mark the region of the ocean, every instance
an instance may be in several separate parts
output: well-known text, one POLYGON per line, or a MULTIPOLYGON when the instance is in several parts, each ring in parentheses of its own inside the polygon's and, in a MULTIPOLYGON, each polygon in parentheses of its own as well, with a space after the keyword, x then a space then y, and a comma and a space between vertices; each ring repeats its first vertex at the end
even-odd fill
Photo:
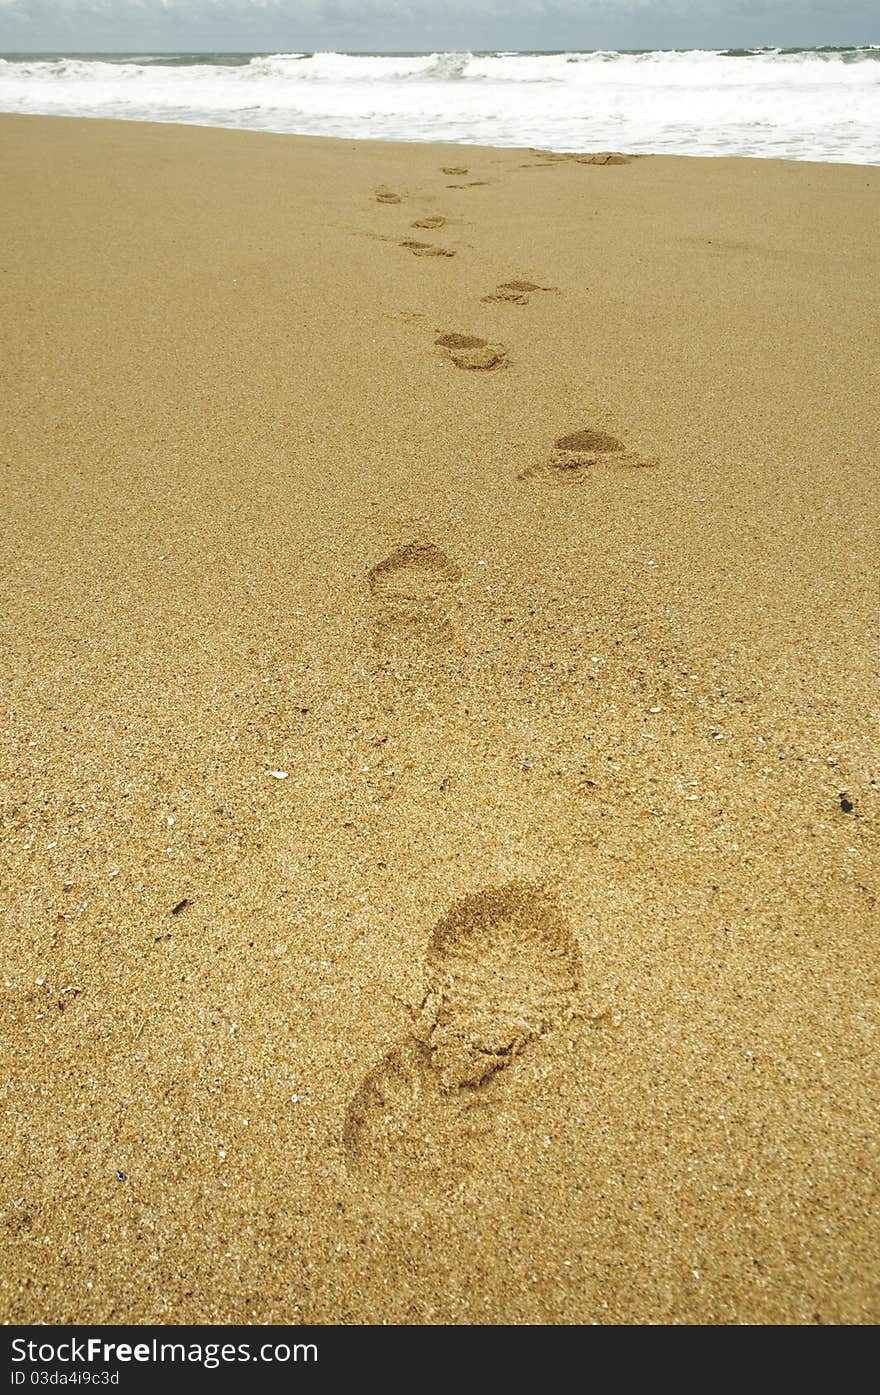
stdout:
POLYGON ((880 164, 880 45, 847 48, 617 52, 369 54, 320 53, 7 55, 0 59, 0 111, 180 123, 350 138, 433 141, 502 146, 534 146, 558 151, 611 149, 632 152, 706 156, 742 156, 880 164))

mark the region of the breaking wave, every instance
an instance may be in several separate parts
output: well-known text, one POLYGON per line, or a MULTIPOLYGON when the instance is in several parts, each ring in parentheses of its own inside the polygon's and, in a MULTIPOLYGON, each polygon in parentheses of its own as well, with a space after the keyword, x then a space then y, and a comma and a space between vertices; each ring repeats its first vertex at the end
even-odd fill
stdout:
POLYGON ((767 156, 880 164, 880 45, 857 48, 536 53, 441 53, 398 55, 323 53, 225 54, 8 55, 0 60, 0 111, 188 123, 340 137, 446 141, 570 150, 605 148, 673 154, 767 156))

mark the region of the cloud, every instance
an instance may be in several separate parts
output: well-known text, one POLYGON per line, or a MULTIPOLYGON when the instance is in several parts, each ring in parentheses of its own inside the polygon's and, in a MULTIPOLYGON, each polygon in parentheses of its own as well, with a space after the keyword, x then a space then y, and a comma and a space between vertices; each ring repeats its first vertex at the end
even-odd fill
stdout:
POLYGON ((515 48, 703 46, 761 42, 787 44, 867 42, 878 36, 874 0, 0 0, 0 48, 13 49, 18 45, 49 50, 135 50, 146 46, 169 50, 362 48, 371 50, 510 47, 515 48))

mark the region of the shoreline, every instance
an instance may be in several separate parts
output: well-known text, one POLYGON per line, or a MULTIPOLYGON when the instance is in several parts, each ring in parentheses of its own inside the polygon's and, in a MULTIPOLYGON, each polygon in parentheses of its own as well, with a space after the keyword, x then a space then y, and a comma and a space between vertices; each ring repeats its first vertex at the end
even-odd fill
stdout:
POLYGON ((505 147, 348 140, 133 121, 0 119, 8 388, 0 404, 3 546, 0 903, 8 1144, 0 1170, 7 1257, 0 1285, 3 1321, 64 1323, 864 1323, 876 1321, 876 976, 868 954, 878 897, 876 728, 877 426, 870 358, 875 309, 876 167, 727 157, 646 156, 606 166, 505 147))
POLYGON ((630 159, 702 161, 732 161, 765 165, 785 165, 855 169, 874 171, 880 169, 880 163, 874 164, 849 161, 815 160, 748 155, 671 153, 647 151, 558 150, 533 146, 473 144, 462 141, 439 141, 416 138, 409 140, 359 136, 353 137, 282 131, 256 130, 252 128, 208 123, 182 122, 132 117, 111 117, 80 114, 26 113, 0 111, 0 123, 5 119, 100 123, 115 126, 171 127, 176 130, 219 131, 233 134, 287 138, 297 141, 314 141, 348 147, 360 145, 411 148, 442 148, 498 154, 536 154, 586 156, 601 154, 623 155, 630 159))

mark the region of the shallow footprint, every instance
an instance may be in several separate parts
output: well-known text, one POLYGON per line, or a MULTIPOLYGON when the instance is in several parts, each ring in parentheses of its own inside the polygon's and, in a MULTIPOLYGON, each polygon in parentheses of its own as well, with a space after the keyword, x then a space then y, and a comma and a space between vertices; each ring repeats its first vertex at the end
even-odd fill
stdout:
POLYGON ((455 598, 454 587, 461 577, 460 569, 433 543, 414 541, 399 547, 386 558, 372 567, 367 574, 369 590, 376 604, 375 623, 379 632, 418 633, 433 640, 448 637, 452 610, 455 598))
POLYGON ((501 1076, 524 1054, 573 1015, 581 985, 581 956, 574 936, 556 904, 539 885, 512 883, 466 897, 455 903, 434 930, 428 947, 425 996, 410 1034, 366 1075, 348 1106, 343 1139, 349 1172, 400 1190, 414 1187, 423 1192, 446 1188, 478 1161, 482 1143, 490 1133, 501 1076))
POLYGON ((529 467, 518 476, 522 480, 541 476, 555 483, 570 482, 580 482, 588 476, 596 465, 611 463, 622 466, 640 468, 653 466, 656 462, 643 460, 628 450, 621 441, 608 433, 591 429, 584 429, 558 437, 554 444, 554 449, 547 460, 536 466, 529 467))
POLYGON ((506 352, 501 345, 490 345, 483 338, 457 333, 443 333, 434 340, 436 345, 448 351, 449 358, 458 368, 474 371, 493 371, 503 366, 508 361, 506 352))
POLYGON ((434 341, 439 346, 450 349, 470 349, 486 347, 487 341, 478 337, 454 332, 440 334, 434 341))
POLYGON ((401 201, 401 196, 393 191, 386 189, 384 187, 377 189, 374 193, 375 201, 385 204, 399 204, 401 201))
POLYGON ((608 151, 589 154, 575 154, 568 157, 578 163, 609 166, 614 165, 624 165, 630 163, 640 157, 636 155, 608 151))
POLYGON ((623 443, 609 433, 588 429, 583 429, 557 438, 554 444, 557 450, 568 456, 587 456, 593 459, 600 455, 625 451, 623 443))
POLYGON ((452 166, 448 167, 442 167, 442 173, 452 176, 462 176, 469 173, 468 167, 456 166, 452 166))
POLYGON ((405 238, 399 245, 411 251, 414 255, 422 257, 453 257, 455 252, 435 245, 405 238))
POLYGON ((408 311, 403 310, 394 312, 388 312, 385 316, 386 319, 402 322, 408 324, 418 324, 426 318, 426 312, 408 311))
POLYGON ((531 293, 542 291, 549 291, 555 288, 542 286, 527 280, 516 279, 497 285, 495 292, 482 297, 484 303, 504 302, 522 305, 528 304, 531 293))
POLYGON ((392 1050, 366 1076, 348 1105, 343 1128, 343 1147, 348 1174, 378 1190, 391 1192, 395 1198, 426 1199, 452 1185, 472 1168, 491 1129, 491 1108, 481 1096, 463 1092, 456 1098, 443 1095, 430 1064, 430 1051, 413 1039, 392 1050))
POLYGON ((415 228, 435 230, 445 226, 448 220, 444 216, 438 215, 432 215, 416 220, 411 226, 415 228))
POLYGON ((612 151, 607 151, 587 153, 569 152, 555 152, 532 149, 530 153, 539 157, 542 165, 538 166, 531 164, 521 165, 520 168, 553 167, 568 162, 595 165, 622 165, 630 163, 640 158, 639 154, 629 154, 612 151))

